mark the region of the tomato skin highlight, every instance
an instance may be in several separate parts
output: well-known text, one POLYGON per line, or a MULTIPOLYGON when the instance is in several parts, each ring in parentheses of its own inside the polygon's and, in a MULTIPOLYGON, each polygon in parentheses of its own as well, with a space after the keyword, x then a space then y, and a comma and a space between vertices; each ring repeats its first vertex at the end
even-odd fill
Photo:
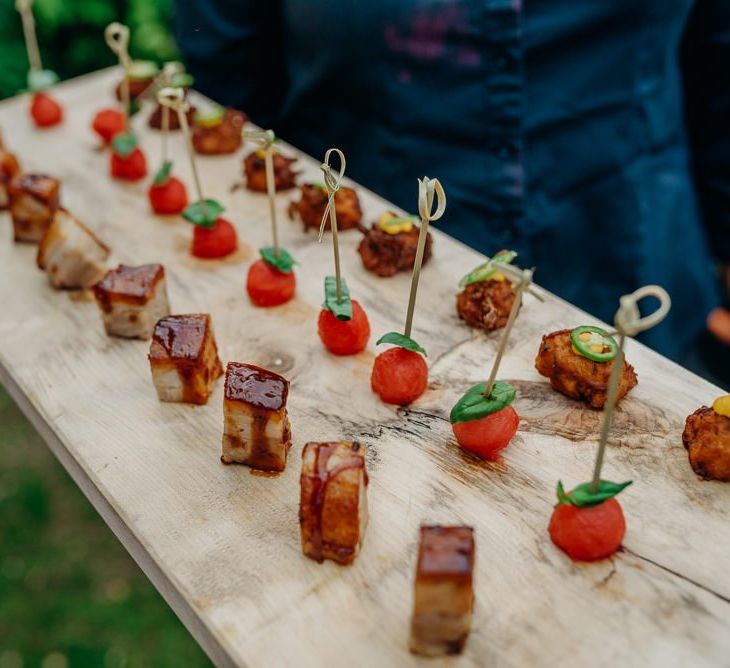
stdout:
POLYGON ((39 91, 33 95, 30 109, 30 113, 37 127, 49 127, 59 124, 63 119, 63 110, 60 104, 55 101, 51 96, 39 91))
POLYGON ((206 259, 211 259, 224 257, 230 254, 236 250, 238 245, 236 230, 230 222, 219 216, 212 227, 206 228, 196 225, 193 231, 193 239, 191 247, 191 254, 196 257, 206 259))
POLYGON ((107 108, 97 112, 92 123, 92 129, 106 144, 110 143, 115 135, 125 130, 125 117, 123 113, 117 109, 107 108))
POLYGON ((594 561, 609 557, 618 550, 624 537, 626 529, 625 519, 619 502, 613 497, 597 505, 579 508, 570 504, 561 504, 555 508, 551 517, 548 530, 553 543, 575 561, 594 561))
POLYGON ((176 178, 171 176, 164 184, 150 186, 148 196, 151 207, 156 214, 165 215, 181 213, 186 207, 188 203, 188 198, 186 188, 183 182, 176 178))
POLYGON ((462 448, 488 460, 498 459, 498 453, 507 446, 517 431, 519 423, 519 416, 511 405, 477 420, 456 423, 452 424, 452 429, 457 440, 462 448))
POLYGON ((260 259, 251 265, 247 277, 246 289, 253 304, 260 307, 267 307, 279 305, 288 302, 293 298, 296 288, 296 280, 294 272, 282 272, 268 263, 264 259, 260 259))
POLYGON ((426 389, 428 382, 428 367, 422 355, 417 352, 398 347, 394 347, 385 351, 377 356, 374 361, 371 377, 371 388, 380 398, 385 403, 396 405, 405 405, 411 403, 421 396, 426 389))
POLYGON ((338 320, 328 309, 322 309, 318 319, 318 331, 320 339, 329 352, 336 355, 354 355, 364 350, 367 345, 370 335, 369 321, 365 312, 357 301, 352 299, 352 318, 348 321, 338 320))
POLYGON ((139 181, 147 175, 146 157, 140 148, 136 148, 126 157, 122 157, 112 151, 110 161, 110 171, 112 178, 131 181, 139 181))

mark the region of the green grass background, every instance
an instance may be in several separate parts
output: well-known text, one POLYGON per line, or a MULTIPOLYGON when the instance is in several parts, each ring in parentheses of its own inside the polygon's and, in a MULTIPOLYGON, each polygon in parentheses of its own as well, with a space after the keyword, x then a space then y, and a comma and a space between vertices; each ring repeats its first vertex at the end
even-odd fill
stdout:
MULTIPOLYGON (((0 668, 64 668, 185 667, 210 666, 208 659, 72 481, 0 385, 0 668)), ((132 31, 131 49, 133 57, 166 61, 178 55, 170 31, 170 9, 168 0, 34 0, 34 9, 44 65, 66 79, 115 63, 103 40, 103 28, 114 19, 127 23, 132 31)), ((0 98, 10 97, 25 87, 28 66, 20 19, 11 0, 0 0, 0 98)), ((3 128, 7 139, 12 140, 12 127, 3 128)))

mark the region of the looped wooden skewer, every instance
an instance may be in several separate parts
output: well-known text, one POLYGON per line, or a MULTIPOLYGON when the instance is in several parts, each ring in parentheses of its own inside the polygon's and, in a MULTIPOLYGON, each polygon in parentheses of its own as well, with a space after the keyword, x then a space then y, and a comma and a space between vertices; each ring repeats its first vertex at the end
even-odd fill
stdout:
POLYGON ((592 491, 597 491, 600 483, 600 476, 607 442, 617 398, 624 361, 624 344, 627 336, 634 336, 653 327, 663 320, 671 308, 671 299, 667 292, 662 287, 655 285, 648 285, 620 298, 620 306, 615 315, 614 322, 619 338, 617 353, 613 361, 613 366, 609 380, 599 443, 591 486, 592 491), (651 296, 656 297, 659 301, 659 307, 651 314, 642 318, 638 306, 640 300, 651 296))
POLYGON ((130 105, 129 69, 131 65, 131 60, 129 56, 128 49, 130 38, 130 32, 128 27, 117 22, 113 22, 105 28, 105 40, 110 49, 118 58, 119 64, 123 71, 123 77, 121 87, 121 94, 125 117, 125 131, 128 130, 129 120, 131 110, 130 105))
POLYGON ((490 374, 484 392, 484 397, 489 397, 493 389, 499 367, 501 363, 511 331, 522 302, 523 293, 529 289, 533 279, 534 269, 527 269, 521 270, 515 267, 511 267, 519 274, 514 289, 515 297, 503 333, 499 348, 494 360, 490 374))
POLYGON ((323 178, 328 195, 327 202, 320 226, 318 240, 321 243, 325 229, 327 219, 329 215, 331 226, 335 268, 336 290, 336 298, 338 305, 342 300, 341 273, 339 248, 338 227, 336 214, 335 195, 340 189, 346 168, 346 160, 343 152, 339 149, 333 147, 326 151, 323 162, 320 167, 323 173, 323 178), (339 172, 335 173, 330 164, 332 154, 338 155, 340 162, 339 172))
POLYGON ((404 335, 410 339, 413 317, 420 274, 428 231, 429 223, 440 219, 443 215, 446 205, 446 196, 443 188, 439 180, 426 177, 419 179, 418 209, 421 220, 421 224, 412 276, 411 286, 404 330, 404 335), (434 196, 437 202, 436 210, 432 212, 434 196))
POLYGON ((207 216, 207 210, 200 180, 196 165, 191 136, 186 114, 189 109, 189 104, 186 99, 184 88, 166 87, 157 92, 157 101, 164 107, 168 107, 177 113, 181 129, 183 133, 185 141, 185 145, 194 179, 196 189, 201 206, 204 215, 207 216))
POLYGON ((32 0, 16 0, 15 6, 21 17, 26 47, 30 68, 34 71, 42 71, 42 62, 36 35, 35 22, 32 10, 32 0))
POLYGON ((276 139, 274 131, 270 129, 266 130, 259 130, 243 131, 242 135, 244 139, 252 139, 259 142, 264 153, 267 191, 269 201, 270 217, 272 228, 272 238, 275 256, 278 257, 280 250, 279 244, 275 197, 276 191, 275 176, 273 164, 273 145, 276 139))
POLYGON ((324 214, 320 225, 319 236, 319 241, 321 242, 324 232, 328 215, 336 222, 336 215, 334 211, 334 197, 341 187, 341 183, 346 169, 346 161, 343 152, 337 148, 329 148, 325 154, 324 161, 320 167, 323 173, 323 178, 328 194, 328 199, 324 214), (340 160, 340 166, 339 171, 336 176, 329 163, 332 153, 336 153, 340 160))

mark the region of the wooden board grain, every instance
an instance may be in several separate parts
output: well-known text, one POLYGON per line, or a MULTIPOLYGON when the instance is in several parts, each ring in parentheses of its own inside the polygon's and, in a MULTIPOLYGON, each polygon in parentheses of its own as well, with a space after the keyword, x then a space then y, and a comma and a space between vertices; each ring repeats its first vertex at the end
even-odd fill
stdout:
MULTIPOLYGON (((629 526, 622 553, 591 566, 574 564, 552 546, 546 531, 558 477, 570 486, 590 477, 600 415, 555 393, 532 367, 541 333, 594 320, 550 294, 542 304, 528 295, 499 375, 517 384, 521 429, 499 464, 484 463, 464 454, 455 443, 447 419, 449 407, 468 386, 484 378, 499 338, 466 328, 454 313, 454 289, 459 279, 481 256, 436 231, 433 260, 424 268, 413 335, 429 349, 430 389, 412 408, 396 410, 380 403, 368 388, 376 335, 402 326, 410 276, 379 279, 364 270, 355 251, 360 233, 342 233, 343 268, 352 292, 369 314, 374 336, 366 352, 352 358, 336 358, 325 353, 315 333, 324 273, 331 271, 331 249, 284 215, 291 195, 278 195, 282 242, 299 259, 297 299, 281 308, 259 311, 248 302, 244 286, 247 267, 269 235, 266 197, 231 187, 240 177, 242 155, 199 159, 207 194, 223 200, 244 244, 229 261, 202 262, 188 256, 191 227, 179 219, 156 219, 148 211, 144 185, 123 185, 107 179, 107 156, 97 151, 88 125, 95 109, 110 102, 114 73, 107 71, 64 84, 57 90, 69 116, 62 129, 41 132, 31 127, 23 98, 0 103, 0 128, 28 171, 45 171, 62 179, 62 201, 112 247, 115 261, 137 264, 156 260, 166 265, 172 312, 211 312, 223 361, 248 361, 278 370, 292 380, 289 406, 294 442, 285 474, 273 479, 252 476, 247 468, 220 464, 222 384, 204 408, 158 403, 150 376, 146 342, 111 339, 104 334, 96 305, 81 293, 53 291, 34 263, 35 247, 13 244, 7 213, 0 220, 0 378, 130 552, 218 665, 272 666, 406 666, 427 664, 406 651, 418 526, 423 522, 468 523, 476 528, 477 562, 474 628, 463 656, 442 661, 453 666, 655 665, 670 666, 730 665, 730 486, 696 479, 680 441, 684 417, 722 391, 632 341, 626 354, 638 371, 640 384, 619 407, 605 467, 606 478, 637 480, 621 497, 629 526), (301 555, 297 522, 301 447, 307 440, 359 439, 369 444, 370 520, 362 552, 354 566, 319 565, 301 555)), ((159 137, 137 117, 135 123, 153 171, 159 159, 159 137)), ((366 220, 375 220, 387 203, 360 188, 366 220)), ((179 139, 171 140, 179 175, 192 182, 179 139)), ((301 156, 304 179, 319 179, 318 161, 301 156)))

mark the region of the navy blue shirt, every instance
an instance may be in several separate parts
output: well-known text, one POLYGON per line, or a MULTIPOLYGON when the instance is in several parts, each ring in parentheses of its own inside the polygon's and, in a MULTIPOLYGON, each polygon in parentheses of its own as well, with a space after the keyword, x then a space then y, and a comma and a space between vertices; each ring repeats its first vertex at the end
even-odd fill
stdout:
POLYGON ((404 208, 414 210, 417 176, 438 176, 450 201, 441 229, 486 253, 514 247, 523 266, 537 266, 536 281, 585 310, 611 322, 620 296, 646 283, 660 283, 672 294, 673 308, 665 323, 645 335, 648 344, 677 359, 704 328, 706 313, 720 301, 712 261, 730 261, 730 0, 666 0, 638 3, 634 0, 532 0, 526 8, 517 0, 266 0, 203 0, 177 3, 178 41, 199 89, 222 102, 245 110, 256 123, 268 127, 316 157, 335 144, 348 156, 348 175, 404 208))

